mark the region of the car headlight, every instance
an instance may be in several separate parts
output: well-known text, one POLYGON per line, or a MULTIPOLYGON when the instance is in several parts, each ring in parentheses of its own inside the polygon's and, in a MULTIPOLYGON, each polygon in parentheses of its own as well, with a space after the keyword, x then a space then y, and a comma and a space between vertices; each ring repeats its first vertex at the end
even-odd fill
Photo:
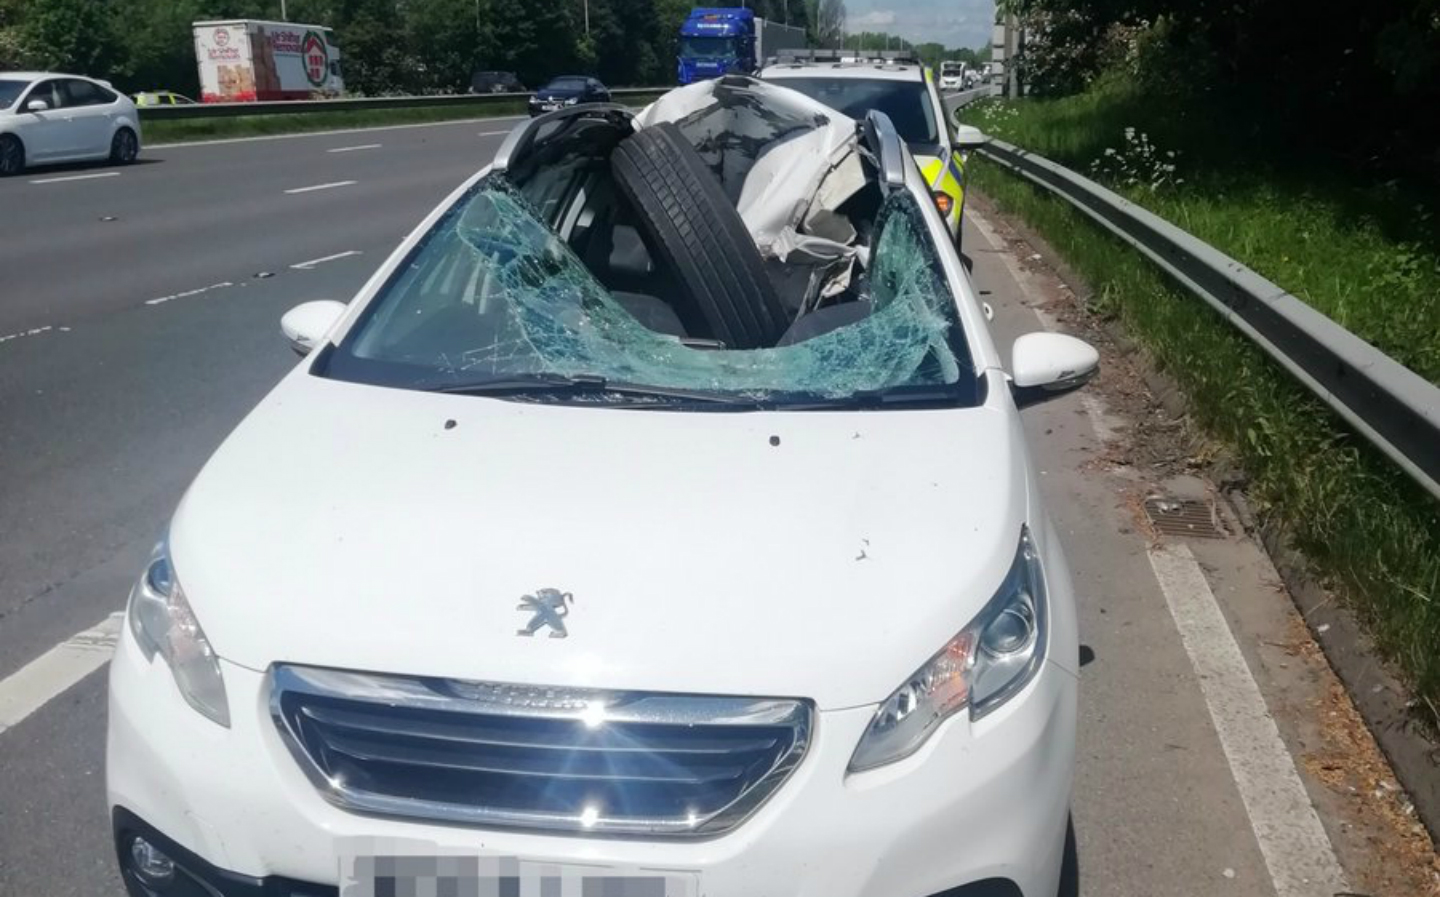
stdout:
POLYGON ((911 756, 952 715, 968 706, 973 720, 985 716, 1025 686, 1043 663, 1046 641, 1046 602, 1043 573, 1028 530, 1023 528, 1015 559, 1001 587, 976 618, 898 688, 879 707, 849 763, 851 773, 871 769, 911 756))
POLYGON ((196 710, 219 725, 228 727, 230 722, 225 688, 218 660, 182 590, 170 560, 167 541, 162 541, 153 554, 143 573, 132 590, 128 610, 129 627, 147 660, 153 661, 157 654, 166 662, 183 697, 196 710))

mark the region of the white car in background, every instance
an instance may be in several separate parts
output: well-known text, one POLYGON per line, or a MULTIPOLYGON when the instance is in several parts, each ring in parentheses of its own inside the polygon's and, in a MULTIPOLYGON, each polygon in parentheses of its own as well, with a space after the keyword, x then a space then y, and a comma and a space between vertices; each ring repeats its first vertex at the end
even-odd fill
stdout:
POLYGON ((0 72, 0 176, 17 174, 34 165, 109 159, 118 165, 134 162, 141 149, 141 127, 134 102, 104 82, 76 75, 34 72, 0 72))
POLYGON ((966 66, 959 62, 942 62, 939 74, 939 86, 942 91, 961 90, 965 84, 966 66))
POLYGON ((1015 341, 1008 373, 926 182, 883 112, 854 121, 792 90, 732 75, 673 90, 642 112, 601 104, 571 106, 517 126, 490 166, 453 192, 397 249, 350 304, 317 300, 288 311, 280 326, 304 359, 224 442, 190 487, 134 588, 111 670, 106 786, 120 868, 131 896, 597 893, 676 897, 1005 895, 1055 897, 1062 875, 1075 753, 1079 651, 1073 587, 1058 537, 1046 514, 1018 409, 1079 388, 1099 364, 1095 350, 1064 334, 1030 333, 1015 341))

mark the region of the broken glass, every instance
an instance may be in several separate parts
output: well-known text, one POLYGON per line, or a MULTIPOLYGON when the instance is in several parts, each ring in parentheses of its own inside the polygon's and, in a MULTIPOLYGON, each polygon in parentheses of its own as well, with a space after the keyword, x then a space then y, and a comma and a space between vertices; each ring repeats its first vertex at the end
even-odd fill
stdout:
MULTIPOLYGON (((792 345, 742 351, 688 346, 681 339, 646 328, 589 270, 502 175, 487 176, 440 221, 405 270, 387 286, 342 349, 350 348, 356 358, 401 365, 410 374, 407 385, 419 387, 530 375, 603 378, 610 382, 713 391, 749 399, 803 396, 832 399, 904 386, 935 386, 958 383, 969 367, 953 301, 919 209, 907 192, 893 193, 882 206, 865 282, 868 315, 792 345)), ((837 305, 810 313, 824 314, 837 305)))

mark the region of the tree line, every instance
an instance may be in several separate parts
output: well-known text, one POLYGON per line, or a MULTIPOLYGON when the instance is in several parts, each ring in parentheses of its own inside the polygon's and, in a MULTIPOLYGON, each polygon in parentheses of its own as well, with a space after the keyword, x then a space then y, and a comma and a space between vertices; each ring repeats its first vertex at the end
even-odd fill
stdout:
POLYGON ((1408 160, 1407 166, 1440 183, 1440 6, 1440 0, 1305 0, 1091 0, 999 0, 1003 11, 1015 12, 1026 27, 1027 43, 1019 64, 1028 92, 1053 95, 1077 92, 1100 76, 1124 77, 1137 82, 1148 96, 1177 99, 1176 109, 1197 105, 1227 108, 1235 113, 1227 127, 1256 129, 1257 134, 1291 140, 1299 150, 1337 150, 1358 159, 1382 156, 1408 160))
MULTIPOLYGON (((674 83, 678 27, 695 4, 692 0, 285 0, 288 20, 334 27, 343 59, 347 88, 357 94, 444 93, 466 90, 473 71, 514 71, 531 88, 558 74, 584 72, 615 86, 674 83)), ((22 68, 70 71, 107 79, 123 90, 168 89, 191 93, 198 85, 190 23, 210 19, 245 18, 280 20, 282 0, 0 0, 0 70, 22 68)), ((812 47, 839 47, 847 21, 844 0, 748 0, 759 16, 807 29, 812 47)))

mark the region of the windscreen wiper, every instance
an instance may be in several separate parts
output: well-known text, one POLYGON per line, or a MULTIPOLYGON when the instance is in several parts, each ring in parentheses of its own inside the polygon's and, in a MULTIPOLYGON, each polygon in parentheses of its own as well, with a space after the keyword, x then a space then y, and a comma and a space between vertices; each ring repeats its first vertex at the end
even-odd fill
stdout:
POLYGON ((866 410, 908 405, 920 407, 946 407, 954 405, 959 397, 954 387, 941 387, 927 388, 897 388, 874 390, 864 390, 830 399, 807 399, 776 403, 772 406, 775 410, 786 411, 866 410))
POLYGON ((589 374, 569 375, 539 373, 508 377, 501 377, 469 381, 442 383, 428 388, 432 391, 453 394, 497 397, 548 394, 571 395, 611 395, 641 399, 652 398, 683 402, 692 402, 751 407, 756 407, 757 403, 741 397, 703 390, 613 382, 602 376, 589 374))

